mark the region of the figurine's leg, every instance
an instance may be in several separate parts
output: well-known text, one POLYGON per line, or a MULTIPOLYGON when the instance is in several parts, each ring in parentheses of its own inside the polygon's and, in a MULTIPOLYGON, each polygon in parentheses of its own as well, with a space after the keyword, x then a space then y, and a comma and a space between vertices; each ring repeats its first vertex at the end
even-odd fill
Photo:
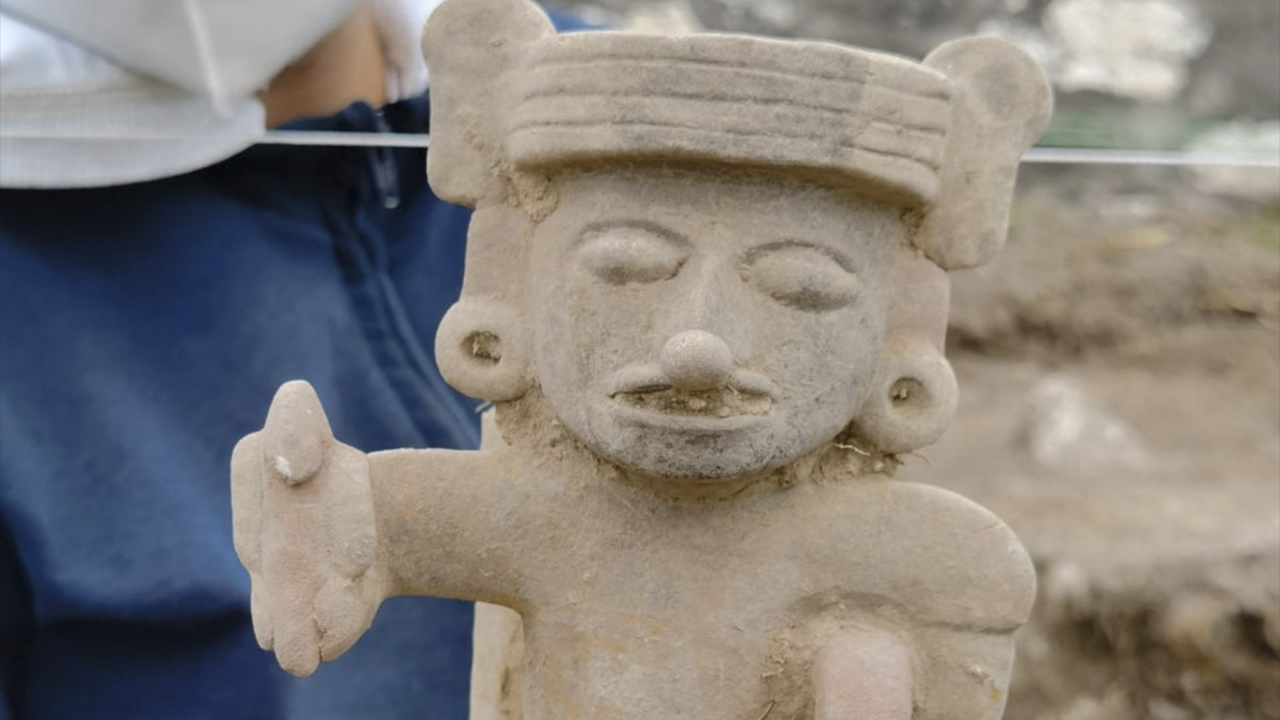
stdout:
POLYGON ((841 633, 824 647, 817 657, 814 668, 815 720, 911 720, 913 709, 913 683, 911 659, 907 648, 901 641, 887 633, 874 631, 841 633))

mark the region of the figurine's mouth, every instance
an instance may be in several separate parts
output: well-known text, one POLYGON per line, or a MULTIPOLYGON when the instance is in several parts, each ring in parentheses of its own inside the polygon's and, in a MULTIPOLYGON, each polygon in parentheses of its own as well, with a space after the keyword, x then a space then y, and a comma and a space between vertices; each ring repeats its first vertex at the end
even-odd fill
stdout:
POLYGON ((766 415, 774 405, 772 385, 768 380, 753 373, 740 372, 725 386, 713 389, 692 391, 674 388, 662 378, 644 377, 642 373, 623 373, 634 377, 621 379, 617 389, 609 395, 616 402, 630 408, 660 414, 693 418, 724 419, 766 415))
POLYGON ((659 387, 618 393, 612 397, 622 404, 639 409, 667 414, 711 418, 726 418, 748 415, 765 415, 774 404, 768 395, 731 388, 702 391, 687 391, 666 387, 659 387))

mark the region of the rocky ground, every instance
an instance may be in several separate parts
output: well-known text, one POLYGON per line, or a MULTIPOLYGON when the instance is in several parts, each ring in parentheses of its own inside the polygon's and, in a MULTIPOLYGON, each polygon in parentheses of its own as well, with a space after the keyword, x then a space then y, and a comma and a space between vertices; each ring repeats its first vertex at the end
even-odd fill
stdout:
POLYGON ((1159 195, 1110 187, 1100 168, 1067 179, 1046 171, 1025 173, 1007 251, 991 266, 957 275, 949 348, 963 391, 959 417, 944 440, 909 462, 902 476, 955 488, 1003 516, 1023 538, 1041 570, 1041 593, 1035 618, 1025 632, 1007 720, 1275 720, 1280 718, 1280 214, 1276 206, 1210 199, 1166 177, 1159 195))

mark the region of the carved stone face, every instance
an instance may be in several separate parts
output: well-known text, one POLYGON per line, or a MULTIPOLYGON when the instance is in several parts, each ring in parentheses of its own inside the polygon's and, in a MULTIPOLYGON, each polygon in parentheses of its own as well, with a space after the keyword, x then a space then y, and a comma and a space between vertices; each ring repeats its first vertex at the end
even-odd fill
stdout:
POLYGON ((554 182, 559 205, 534 231, 530 280, 535 361, 542 390, 553 412, 571 433, 603 458, 643 475, 707 480, 751 475, 783 466, 835 437, 855 416, 867 393, 884 337, 894 254, 907 241, 899 207, 856 197, 850 192, 760 174, 624 169, 561 176, 554 182))

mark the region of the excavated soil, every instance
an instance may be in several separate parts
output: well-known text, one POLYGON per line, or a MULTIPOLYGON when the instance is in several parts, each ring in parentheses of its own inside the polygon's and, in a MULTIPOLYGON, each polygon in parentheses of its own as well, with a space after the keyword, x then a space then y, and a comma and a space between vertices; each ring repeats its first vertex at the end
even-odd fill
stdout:
POLYGON ((1280 720, 1280 210, 1274 205, 1214 199, 1195 192, 1178 175, 1165 173, 1157 186, 1107 169, 1066 173, 1041 169, 1024 173, 1008 248, 992 266, 956 274, 950 352, 962 389, 960 413, 948 435, 921 458, 909 457, 900 477, 949 486, 998 512, 1022 536, 1040 571, 1041 589, 1035 617, 1020 639, 1020 655, 1007 720, 1280 720))

